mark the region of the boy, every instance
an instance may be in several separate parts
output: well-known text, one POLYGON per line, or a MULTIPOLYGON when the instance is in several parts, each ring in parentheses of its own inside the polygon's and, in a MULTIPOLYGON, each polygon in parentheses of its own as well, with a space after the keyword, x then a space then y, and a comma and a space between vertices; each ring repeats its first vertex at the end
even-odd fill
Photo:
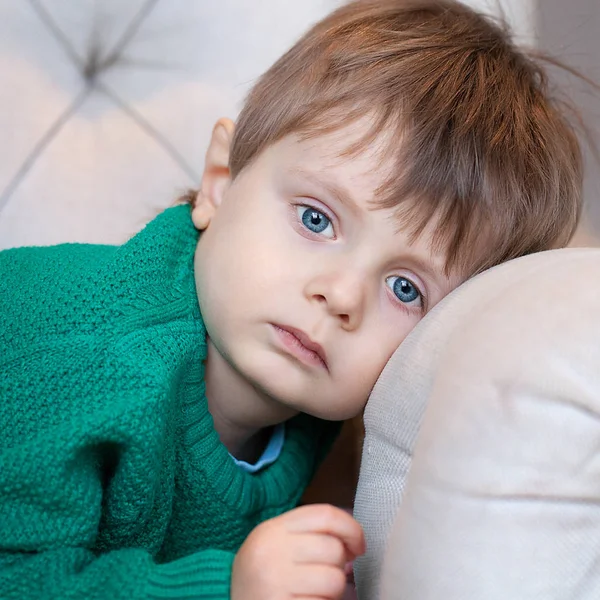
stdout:
POLYGON ((251 93, 237 123, 221 119, 213 130, 200 189, 188 195, 189 204, 168 209, 122 247, 74 245, 10 250, 0 254, 0 401, 0 596, 7 598, 339 598, 344 585, 344 564, 364 550, 359 524, 334 507, 310 506, 292 510, 338 429, 334 422, 359 414, 385 362, 423 315, 470 275, 516 256, 568 243, 580 212, 581 159, 576 137, 548 96, 542 71, 511 46, 506 33, 455 1, 360 1, 344 6, 316 26, 266 73, 251 93))

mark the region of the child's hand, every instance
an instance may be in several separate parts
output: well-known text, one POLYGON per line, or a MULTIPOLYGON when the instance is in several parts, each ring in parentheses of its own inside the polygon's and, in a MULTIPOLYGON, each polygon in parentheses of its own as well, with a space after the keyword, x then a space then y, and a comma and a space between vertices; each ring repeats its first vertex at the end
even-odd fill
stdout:
POLYGON ((296 509, 261 524, 252 531, 240 549, 234 561, 231 586, 231 600, 327 600, 336 600, 342 597, 346 584, 345 566, 348 562, 365 552, 364 536, 360 526, 347 512, 329 505, 308 505, 296 509))

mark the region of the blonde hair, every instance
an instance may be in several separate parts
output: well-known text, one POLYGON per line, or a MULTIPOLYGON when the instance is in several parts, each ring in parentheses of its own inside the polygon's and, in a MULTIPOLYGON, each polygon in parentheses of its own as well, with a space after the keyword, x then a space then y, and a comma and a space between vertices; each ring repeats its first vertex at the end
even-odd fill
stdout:
POLYGON ((539 61, 515 46, 507 29, 454 0, 355 0, 333 12, 309 31, 263 75, 251 91, 237 122, 230 158, 231 173, 234 178, 268 146, 292 133, 308 139, 341 128, 368 114, 374 116, 370 133, 344 154, 353 155, 378 138, 386 140, 386 152, 395 168, 378 191, 378 206, 397 209, 401 226, 407 227, 415 239, 435 217, 434 245, 447 253, 447 270, 456 268, 471 274, 521 255, 566 245, 573 235, 581 212, 582 158, 579 143, 560 102, 551 96, 547 76, 539 61))

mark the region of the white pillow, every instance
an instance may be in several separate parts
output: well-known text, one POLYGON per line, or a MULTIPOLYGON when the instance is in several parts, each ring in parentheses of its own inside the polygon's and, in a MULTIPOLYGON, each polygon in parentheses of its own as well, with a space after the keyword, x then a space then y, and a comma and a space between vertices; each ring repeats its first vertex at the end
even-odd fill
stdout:
POLYGON ((600 597, 600 446, 600 249, 567 249, 527 256, 490 270, 455 291, 425 318, 395 353, 377 383, 365 412, 366 435, 355 509, 367 537, 367 554, 355 564, 359 600, 589 600, 600 597))

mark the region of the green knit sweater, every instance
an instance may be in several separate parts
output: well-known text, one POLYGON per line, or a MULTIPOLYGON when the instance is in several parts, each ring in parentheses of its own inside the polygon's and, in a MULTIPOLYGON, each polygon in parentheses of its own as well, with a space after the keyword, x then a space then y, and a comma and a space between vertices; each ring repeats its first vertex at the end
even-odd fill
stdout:
POLYGON ((70 244, 45 248, 23 248, 0 252, 0 597, 20 600, 28 598, 61 599, 228 599, 233 556, 254 525, 295 506, 318 464, 338 431, 338 425, 302 415, 287 423, 285 447, 275 463, 253 476, 237 467, 217 437, 204 395, 203 362, 206 356, 205 331, 197 301, 192 258, 198 238, 186 205, 165 211, 122 247, 70 244))

